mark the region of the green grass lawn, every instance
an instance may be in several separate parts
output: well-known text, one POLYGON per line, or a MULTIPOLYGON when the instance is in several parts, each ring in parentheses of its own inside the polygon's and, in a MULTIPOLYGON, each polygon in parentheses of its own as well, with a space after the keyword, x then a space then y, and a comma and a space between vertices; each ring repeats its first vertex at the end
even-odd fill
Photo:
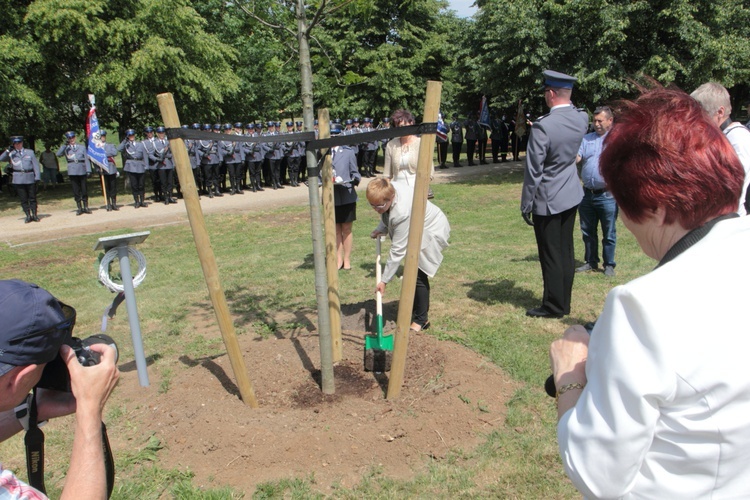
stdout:
MULTIPOLYGON (((465 345, 490 359, 521 385, 508 404, 507 422, 478 448, 431 465, 428 473, 407 481, 395 481, 376 474, 364 478, 357 488, 336 493, 341 498, 437 497, 442 498, 574 498, 578 495, 565 477, 556 452, 554 403, 543 392, 543 383, 549 373, 548 346, 568 325, 595 320, 611 287, 646 273, 656 264, 642 254, 631 234, 618 222, 617 277, 608 279, 601 272, 576 275, 571 315, 562 320, 542 320, 525 317, 525 310, 541 303, 542 283, 533 231, 520 217, 519 204, 522 173, 518 171, 492 174, 471 181, 434 185, 435 203, 444 210, 452 226, 451 241, 441 268, 432 282, 431 335, 465 345)), ((239 334, 288 329, 295 325, 275 321, 280 314, 316 309, 309 214, 303 206, 266 212, 207 216, 207 222, 222 281, 239 334)), ((155 366, 168 374, 174 359, 186 352, 212 354, 216 347, 206 346, 187 316, 208 301, 208 295, 188 225, 154 227, 148 240, 138 247, 148 259, 148 276, 137 292, 146 352, 155 357, 155 366)), ((47 244, 0 250, 0 279, 19 278, 38 283, 78 309, 77 334, 83 336, 98 331, 102 309, 111 295, 96 282, 94 238, 87 236, 47 244)), ((159 468, 159 442, 140 445, 128 456, 119 458, 115 498, 236 498, 243 494, 228 488, 205 491, 192 486, 189 473, 159 468)), ((353 267, 366 271, 372 270, 375 249, 369 234, 378 220, 362 195, 354 229, 353 267)), ((48 436, 48 484, 54 492, 62 485, 71 438, 52 431, 48 436)), ((295 480, 264 484, 245 495, 260 498, 316 498, 309 477, 295 480)), ((340 277, 342 304, 371 300, 373 283, 359 273, 340 277)), ((138 437, 138 429, 127 429, 126 413, 114 395, 108 416, 109 426, 125 429, 138 437)), ((123 320, 111 331, 129 358, 129 329, 123 320)), ((22 454, 19 437, 0 445, 0 458, 22 454)), ((575 234, 578 260, 584 255, 579 233, 575 234)), ((389 298, 398 297, 398 285, 388 288, 389 298)), ((121 228, 119 234, 140 228, 121 228)))

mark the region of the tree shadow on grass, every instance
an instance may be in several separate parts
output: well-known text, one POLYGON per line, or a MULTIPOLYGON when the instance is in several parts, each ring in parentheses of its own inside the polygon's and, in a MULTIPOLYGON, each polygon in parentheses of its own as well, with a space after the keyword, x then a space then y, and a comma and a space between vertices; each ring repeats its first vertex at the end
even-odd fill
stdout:
POLYGON ((540 299, 531 291, 525 288, 516 287, 516 281, 504 279, 499 281, 495 280, 481 280, 463 285, 469 288, 467 296, 472 299, 490 305, 505 303, 528 309, 537 305, 540 299))

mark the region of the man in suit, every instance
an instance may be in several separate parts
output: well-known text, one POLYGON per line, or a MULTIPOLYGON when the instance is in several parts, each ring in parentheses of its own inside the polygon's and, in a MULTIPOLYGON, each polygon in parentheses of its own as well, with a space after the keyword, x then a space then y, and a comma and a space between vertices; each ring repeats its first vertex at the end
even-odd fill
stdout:
POLYGON ((547 69, 544 73, 544 97, 550 112, 536 120, 532 125, 528 145, 521 205, 522 216, 528 224, 534 226, 544 284, 544 293, 541 306, 527 311, 528 316, 546 318, 560 318, 570 313, 570 305, 575 268, 573 235, 577 208, 583 196, 583 191, 579 181, 576 166, 577 152, 588 126, 588 118, 585 112, 580 111, 571 104, 572 88, 577 78, 547 69))
POLYGON ((449 126, 451 130, 451 138, 453 162, 454 169, 455 168, 461 167, 460 162, 460 158, 463 142, 463 125, 459 120, 458 113, 453 113, 452 117, 453 119, 449 126))

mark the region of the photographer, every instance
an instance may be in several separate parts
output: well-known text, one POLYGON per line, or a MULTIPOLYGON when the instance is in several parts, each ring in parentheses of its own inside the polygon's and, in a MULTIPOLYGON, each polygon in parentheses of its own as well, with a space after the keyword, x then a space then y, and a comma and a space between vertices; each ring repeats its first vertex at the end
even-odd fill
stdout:
MULTIPOLYGON (((32 401, 30 391, 38 385, 46 365, 56 359, 58 352, 70 375, 71 393, 38 388, 34 390, 39 423, 47 419, 75 413, 76 417, 73 446, 67 477, 61 498, 107 498, 107 489, 105 460, 102 442, 102 415, 105 402, 118 380, 119 372, 115 365, 115 349, 101 344, 90 345, 90 350, 100 354, 101 360, 94 366, 81 366, 73 349, 62 342, 69 341, 75 321, 75 310, 62 304, 50 294, 36 285, 16 280, 0 281, 0 333, 0 442, 23 430, 24 426, 17 416, 20 409, 32 401)), ((0 464, 0 498, 47 498, 38 491, 20 481, 0 464)), ((34 412, 27 409, 26 415, 34 412)))

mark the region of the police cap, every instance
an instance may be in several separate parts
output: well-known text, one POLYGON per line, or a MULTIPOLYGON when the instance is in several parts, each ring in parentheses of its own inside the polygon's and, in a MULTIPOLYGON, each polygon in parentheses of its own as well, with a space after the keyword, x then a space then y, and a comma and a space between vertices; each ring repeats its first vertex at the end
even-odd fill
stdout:
POLYGON ((345 121, 345 125, 351 125, 353 124, 353 120, 351 119, 346 119, 345 121))
POLYGON ((548 87, 568 89, 572 89, 578 78, 551 70, 546 70, 543 72, 544 78, 544 85, 548 87))
POLYGON ((217 123, 213 125, 213 130, 220 131, 222 127, 221 124, 217 123))
POLYGON ((69 139, 75 137, 76 137, 76 133, 73 131, 69 131, 65 133, 65 137, 69 139))
POLYGON ((339 123, 333 123, 331 124, 330 129, 330 134, 333 135, 339 135, 341 132, 341 127, 339 123))
POLYGON ((144 127, 144 133, 152 133, 154 131, 153 127, 149 126, 145 126, 147 127, 144 127))
POLYGON ((210 131, 212 127, 211 126, 211 125, 207 123, 202 125, 202 130, 206 131, 210 131))
POLYGON ((127 129, 125 132, 126 137, 129 136, 135 136, 135 130, 131 128, 132 129, 127 129))
POLYGON ((241 122, 238 122, 234 123, 234 128, 238 129, 242 129, 243 128, 243 124, 241 122))
POLYGON ((159 126, 156 128, 156 132, 159 133, 165 133, 166 131, 165 127, 163 126, 159 126))
POLYGON ((105 136, 107 135, 107 131, 103 129, 102 128, 99 132, 100 136, 105 136))
POLYGON ((255 124, 251 122, 252 123, 247 123, 245 127, 247 129, 255 129, 255 124))
POLYGON ((276 126, 274 125, 276 124, 272 121, 269 121, 266 123, 266 127, 269 128, 276 126))
POLYGON ((294 126, 294 122, 292 121, 287 121, 286 124, 287 127, 292 127, 294 126))
POLYGON ((196 130, 200 130, 201 126, 199 123, 193 123, 192 125, 192 129, 196 130))
POLYGON ((23 136, 12 136, 11 138, 10 136, 11 143, 19 143, 23 142, 23 136))
POLYGON ((303 125, 303 122, 301 121, 297 121, 296 120, 295 125, 299 127, 303 125))

